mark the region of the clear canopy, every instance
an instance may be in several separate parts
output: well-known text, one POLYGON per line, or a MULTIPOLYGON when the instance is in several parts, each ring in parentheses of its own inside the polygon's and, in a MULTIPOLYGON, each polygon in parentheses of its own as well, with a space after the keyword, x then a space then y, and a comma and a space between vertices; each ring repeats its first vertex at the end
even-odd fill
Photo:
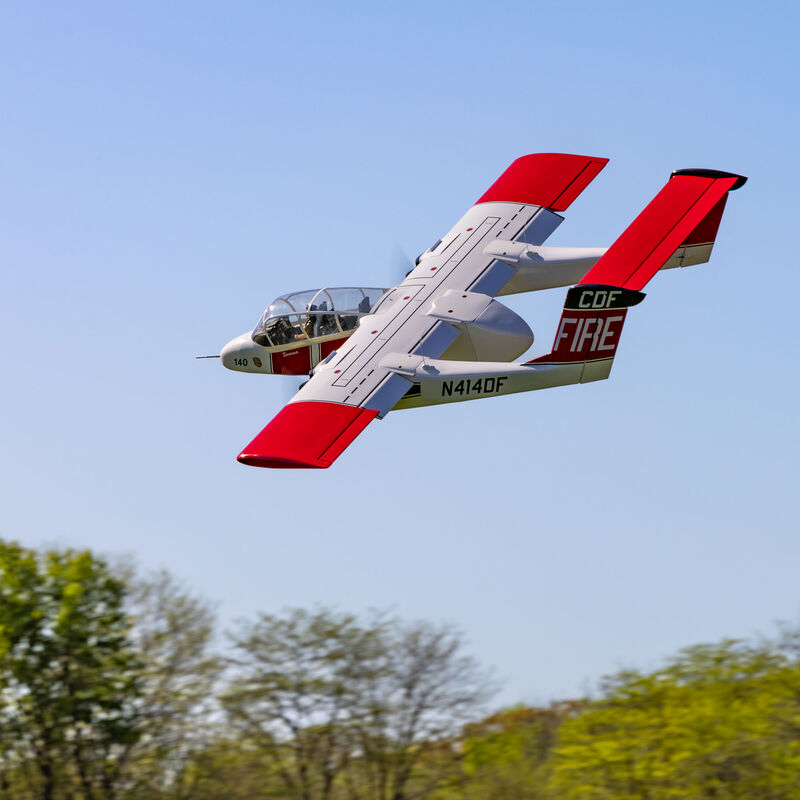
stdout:
POLYGON ((279 297, 268 306, 252 334, 253 341, 264 346, 283 345, 350 332, 356 327, 359 317, 370 312, 386 290, 381 288, 364 288, 346 287, 308 290, 286 294, 279 297))

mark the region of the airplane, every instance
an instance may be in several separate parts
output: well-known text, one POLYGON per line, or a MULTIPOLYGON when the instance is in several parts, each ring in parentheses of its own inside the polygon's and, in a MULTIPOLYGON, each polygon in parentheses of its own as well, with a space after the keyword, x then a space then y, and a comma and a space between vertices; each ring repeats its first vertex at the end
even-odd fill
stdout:
POLYGON ((242 334, 221 348, 222 365, 236 371, 310 376, 297 393, 237 457, 245 465, 276 468, 328 468, 373 420, 385 417, 390 411, 498 396, 608 378, 628 309, 644 300, 643 288, 658 271, 708 262, 729 192, 743 186, 747 177, 711 169, 683 169, 673 172, 666 184, 609 248, 544 247, 544 243, 563 220, 563 213, 607 164, 608 159, 561 153, 535 153, 517 158, 448 233, 421 254, 403 281, 393 288, 325 288, 283 295, 269 305, 253 331, 242 334), (529 361, 515 362, 534 342, 529 324, 495 297, 570 285, 551 351, 529 361))

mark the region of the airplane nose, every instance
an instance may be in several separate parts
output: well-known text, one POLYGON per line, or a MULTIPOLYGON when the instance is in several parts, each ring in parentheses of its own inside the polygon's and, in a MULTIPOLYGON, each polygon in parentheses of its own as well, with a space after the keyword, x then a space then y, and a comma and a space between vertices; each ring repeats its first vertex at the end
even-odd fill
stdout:
POLYGON ((251 344, 249 334, 242 334, 227 343, 221 350, 220 356, 223 366, 232 370, 237 370, 236 359, 241 360, 241 354, 244 348, 251 344))
POLYGON ((233 363, 234 353, 236 350, 237 340, 232 340, 223 347, 220 352, 220 356, 223 366, 230 369, 233 369, 233 363))

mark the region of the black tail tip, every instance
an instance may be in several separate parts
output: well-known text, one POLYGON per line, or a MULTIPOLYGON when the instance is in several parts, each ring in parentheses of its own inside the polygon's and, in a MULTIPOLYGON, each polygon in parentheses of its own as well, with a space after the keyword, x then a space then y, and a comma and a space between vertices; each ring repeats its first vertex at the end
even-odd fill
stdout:
POLYGON ((701 168, 690 168, 677 170, 672 172, 671 177, 680 176, 694 176, 712 178, 735 178, 737 179, 731 188, 731 191, 739 188, 746 183, 748 177, 729 172, 717 170, 701 168))

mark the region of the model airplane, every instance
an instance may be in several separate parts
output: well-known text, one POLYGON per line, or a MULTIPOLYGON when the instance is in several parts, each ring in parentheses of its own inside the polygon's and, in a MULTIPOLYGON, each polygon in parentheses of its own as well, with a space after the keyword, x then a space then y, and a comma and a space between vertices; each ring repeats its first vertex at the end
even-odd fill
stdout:
POLYGON ((312 375, 295 396, 237 457, 240 462, 253 466, 287 468, 328 468, 371 422, 393 410, 483 398, 608 378, 628 308, 644 300, 643 287, 661 268, 684 267, 708 261, 729 191, 742 187, 746 177, 704 168, 675 171, 663 189, 609 248, 570 248, 541 246, 563 219, 561 215, 604 167, 609 159, 566 154, 532 154, 517 159, 448 233, 423 253, 405 279, 393 289, 359 288, 322 289, 285 295, 270 304, 255 329, 229 342, 221 352, 222 363, 230 369, 248 372, 312 375), (524 320, 494 297, 570 285, 551 352, 525 363, 510 363, 530 347, 534 336, 524 320))

